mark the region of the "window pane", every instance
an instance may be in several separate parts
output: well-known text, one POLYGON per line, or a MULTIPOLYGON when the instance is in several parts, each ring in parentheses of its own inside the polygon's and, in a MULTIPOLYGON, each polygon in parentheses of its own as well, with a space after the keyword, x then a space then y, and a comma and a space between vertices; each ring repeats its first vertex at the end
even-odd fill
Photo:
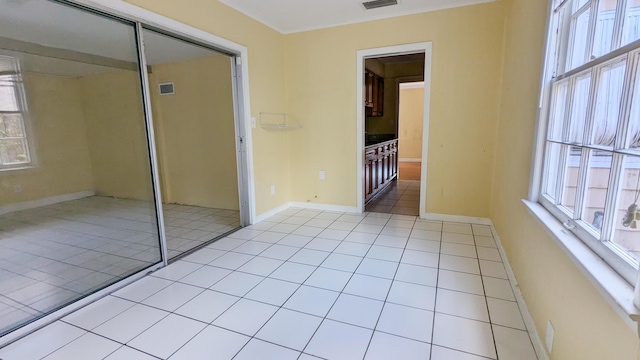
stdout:
POLYGON ((561 205, 562 205, 573 212, 575 209, 577 186, 579 173, 579 168, 582 156, 581 149, 583 148, 575 146, 564 146, 567 151, 566 162, 564 168, 564 184, 561 205))
POLYGON ((640 148, 640 76, 636 74, 636 77, 632 97, 632 103, 629 116, 629 121, 627 139, 627 148, 636 149, 640 148))
POLYGON ((593 128, 591 138, 593 144, 602 146, 613 147, 616 135, 621 100, 625 74, 626 63, 623 61, 604 67, 601 72, 596 97, 596 105, 593 120, 593 128))
POLYGON ((623 34, 622 45, 628 44, 640 38, 640 0, 628 0, 627 3, 628 5, 625 16, 623 34))
POLYGON ((587 111, 588 105, 591 77, 590 73, 580 77, 576 81, 573 93, 573 101, 571 111, 571 125, 568 137, 568 142, 579 144, 583 142, 583 136, 587 111))
POLYGON ((15 137, 25 137, 23 125, 22 114, 0 114, 0 138, 15 137))
POLYGON ((589 22, 591 9, 588 9, 575 19, 573 39, 573 42, 570 42, 571 54, 570 62, 568 68, 571 69, 575 68, 585 63, 585 56, 587 45, 589 22))
POLYGON ((568 81, 558 84, 554 87, 553 102, 553 107, 551 113, 548 138, 553 140, 562 141, 562 137, 565 119, 565 114, 567 99, 568 81))
POLYGON ((578 10, 590 0, 576 0, 574 4, 573 13, 574 13, 578 10))
POLYGON ((611 51, 614 27, 617 0, 601 0, 599 3, 598 14, 595 31, 592 55, 592 59, 598 57, 611 51))
POLYGON ((23 139, 15 139, 13 140, 0 140, 0 157, 2 165, 10 165, 24 163, 29 163, 29 158, 27 150, 26 143, 23 139))
POLYGON ((546 162, 545 167, 547 171, 545 173, 544 189, 544 193, 548 195, 553 199, 557 199, 557 183, 559 167, 559 162, 561 149, 561 145, 557 143, 549 142, 547 144, 546 162))
POLYGON ((625 156, 623 163, 621 176, 619 197, 617 202, 616 217, 614 220, 614 233, 612 241, 621 248, 637 259, 640 259, 640 220, 633 220, 638 218, 638 214, 633 212, 627 217, 628 209, 634 204, 638 204, 638 197, 640 186, 640 157, 625 156))
POLYGON ((609 178, 613 156, 612 152, 596 150, 592 150, 590 154, 584 199, 584 206, 581 219, 591 226, 591 228, 600 233, 605 212, 605 205, 607 192, 609 185, 609 178))
MULTIPOLYGON (((0 111, 19 111, 19 108, 16 99, 15 89, 12 81, 8 81, 7 77, 0 77, 0 111)), ((0 63, 4 58, 0 56, 0 63)))

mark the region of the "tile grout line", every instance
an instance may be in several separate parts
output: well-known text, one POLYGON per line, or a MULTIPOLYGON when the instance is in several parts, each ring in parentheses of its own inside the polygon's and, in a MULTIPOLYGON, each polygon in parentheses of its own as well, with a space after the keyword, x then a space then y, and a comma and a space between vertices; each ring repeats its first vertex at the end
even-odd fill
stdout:
POLYGON ((474 249, 476 253, 478 269, 480 273, 480 279, 482 284, 484 296, 484 302, 486 307, 487 313, 489 320, 489 325, 491 332, 494 348, 496 356, 496 360, 499 360, 498 350, 496 341, 495 334, 493 327, 492 317, 490 312, 488 298, 484 278, 482 274, 482 269, 480 263, 479 254, 478 254, 473 226, 471 226, 471 233, 474 243, 474 249))
MULTIPOLYGON (((368 354, 369 348, 377 330, 378 325, 383 312, 384 312, 390 292, 393 287, 394 282, 401 263, 400 262, 404 255, 406 248, 407 243, 408 245, 408 239, 411 237, 408 237, 399 260, 395 271, 388 290, 387 291, 385 298, 382 305, 382 308, 377 318, 376 323, 373 328, 372 334, 367 345, 365 352, 364 357, 368 354)), ((415 219, 414 221, 414 227, 415 225, 415 219)), ((413 225, 412 230, 413 232, 413 225)), ((434 309, 435 311, 435 304, 434 309)))
MULTIPOLYGON (((373 242, 367 251, 362 257, 358 265, 355 270, 351 273, 351 275, 345 284, 342 288, 342 289, 327 312, 324 316, 321 322, 307 342, 307 343, 303 349, 303 353, 307 348, 320 328, 327 318, 327 317, 343 293, 344 290, 353 277, 355 275, 358 268, 362 263, 371 249, 372 245, 373 246, 373 242)), ((391 217, 389 217, 383 226, 384 227, 390 221, 391 217)), ((364 218, 357 224, 360 224, 361 222, 366 216, 362 217, 364 218)), ((375 331, 375 330, 376 329, 372 330, 372 336, 375 331)), ((363 359, 366 354, 366 348, 365 350, 365 355, 363 355, 363 359)), ((379 234, 375 236, 377 240, 377 237, 381 234, 379 234)), ((327 320, 334 321, 336 320, 329 319, 327 320)), ((353 327, 353 324, 349 324, 347 325, 352 325, 353 327)), ((352 230, 350 233, 354 232, 352 230)), ((333 252, 332 250, 331 255, 333 252)))
POLYGON ((439 244, 438 263, 436 281, 435 287, 434 306, 434 312, 431 329, 431 338, 430 345, 431 343, 430 350, 430 358, 432 357, 434 344, 435 328, 436 312, 437 308, 436 308, 438 296, 438 288, 440 276, 440 261, 442 252, 443 234, 444 226, 444 222, 441 222, 440 227, 440 239, 439 244))

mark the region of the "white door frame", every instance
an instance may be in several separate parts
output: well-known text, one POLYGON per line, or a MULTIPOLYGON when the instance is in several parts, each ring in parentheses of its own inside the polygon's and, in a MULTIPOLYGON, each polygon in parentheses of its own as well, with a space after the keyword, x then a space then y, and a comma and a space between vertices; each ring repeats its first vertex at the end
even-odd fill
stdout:
POLYGON ((432 42, 424 42, 422 43, 406 44, 386 47, 362 50, 357 51, 357 143, 357 208, 359 213, 364 211, 364 106, 363 90, 364 84, 364 63, 365 59, 370 58, 392 56, 414 53, 419 53, 423 52, 425 54, 424 67, 424 105, 422 147, 421 174, 419 214, 420 218, 426 218, 426 196, 427 162, 429 131, 430 101, 432 54, 432 42))

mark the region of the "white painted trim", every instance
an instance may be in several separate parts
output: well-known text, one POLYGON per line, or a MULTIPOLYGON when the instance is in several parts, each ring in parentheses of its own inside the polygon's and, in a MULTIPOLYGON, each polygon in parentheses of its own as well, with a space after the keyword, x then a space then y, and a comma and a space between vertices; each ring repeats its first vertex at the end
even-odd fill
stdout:
POLYGON ((538 333, 533 319, 529 311, 521 291, 518 285, 517 280, 508 260, 507 256, 498 234, 491 220, 487 219, 494 237, 497 246, 511 286, 524 321, 531 341, 533 345, 539 360, 549 360, 549 355, 538 333))
POLYGON ((237 120, 244 122, 246 131, 245 136, 248 169, 246 169, 248 188, 249 223, 253 223, 256 216, 254 172, 251 121, 251 107, 249 85, 249 70, 248 51, 247 47, 188 25, 141 8, 121 0, 71 0, 76 3, 130 20, 140 22, 146 25, 162 29, 179 36, 197 41, 228 52, 241 58, 241 68, 242 94, 243 118, 237 120))
POLYGON ((556 50, 552 48, 552 43, 551 39, 555 36, 551 28, 553 23, 551 19, 553 15, 553 0, 548 0, 548 5, 546 23, 545 50, 542 55, 542 65, 540 77, 540 83, 538 103, 536 111, 536 120, 530 171, 530 180, 528 190, 528 201, 537 201, 541 191, 542 183, 542 178, 546 133, 547 121, 551 88, 551 83, 549 80, 553 71, 549 65, 548 57, 556 50))
POLYGON ((359 213, 358 208, 356 207, 339 205, 325 204, 306 202, 291 202, 290 207, 309 209, 316 210, 329 211, 338 212, 355 213, 359 213))
POLYGON ((385 14, 354 20, 337 22, 329 24, 295 28, 287 30, 281 26, 275 24, 267 19, 251 15, 252 11, 229 0, 218 0, 222 3, 247 16, 283 34, 290 34, 307 31, 317 30, 372 21, 404 16, 453 8, 475 5, 494 1, 496 0, 459 0, 443 2, 429 6, 428 8, 403 11, 390 14, 385 14))
POLYGON ((425 213, 420 215, 420 219, 450 222, 455 222, 476 224, 483 225, 492 225, 491 220, 487 218, 473 217, 458 215, 439 214, 433 213, 425 213))
POLYGON ((356 104, 357 108, 356 117, 357 139, 356 143, 357 159, 356 166, 357 212, 364 213, 364 114, 363 87, 364 61, 366 58, 398 55, 425 52, 424 87, 424 106, 422 148, 421 184, 420 187, 420 211, 421 217, 425 214, 426 204, 426 196, 427 162, 429 126, 431 82, 432 48, 432 42, 424 42, 420 43, 408 44, 362 50, 357 51, 356 57, 357 65, 356 69, 357 73, 356 86, 357 91, 356 104))
POLYGON ((557 241, 558 245, 568 256, 585 277, 598 291, 612 308, 632 330, 636 335, 640 335, 637 322, 640 321, 640 309, 636 308, 633 302, 634 292, 634 287, 612 269, 609 265, 581 240, 572 233, 566 231, 562 223, 539 203, 522 200, 529 211, 540 223, 550 236, 557 241))
POLYGON ((286 210, 291 207, 290 203, 288 202, 283 204, 265 212, 255 217, 255 222, 251 224, 253 224, 258 223, 281 212, 282 211, 286 210))
POLYGON ((84 191, 73 193, 60 195, 34 200, 11 204, 0 206, 0 215, 30 209, 51 205, 64 202, 71 201, 87 197, 95 196, 95 191, 91 190, 84 191))
POLYGON ((136 281, 165 266, 160 262, 152 265, 148 268, 131 275, 103 289, 93 293, 70 304, 56 311, 7 334, 0 338, 0 348, 10 344, 66 316, 71 313, 80 309, 136 281))
POLYGON ((411 163, 422 162, 422 159, 420 158, 399 158, 398 161, 401 162, 407 162, 411 163))
POLYGON ((417 82, 410 82, 400 83, 399 86, 400 90, 411 89, 420 89, 424 88, 424 81, 419 81, 417 82))
POLYGON ((290 208, 300 208, 304 209, 317 210, 337 212, 354 213, 358 213, 358 209, 356 207, 339 205, 327 204, 314 203, 306 202, 288 202, 283 204, 265 212, 259 215, 255 219, 255 224, 262 221, 281 212, 290 208))
POLYGON ((426 207, 427 185, 427 165, 429 140, 430 118, 431 79, 432 57, 432 44, 428 42, 428 46, 425 50, 424 79, 424 95, 423 118, 422 151, 420 192, 419 215, 426 215, 427 210, 426 207))

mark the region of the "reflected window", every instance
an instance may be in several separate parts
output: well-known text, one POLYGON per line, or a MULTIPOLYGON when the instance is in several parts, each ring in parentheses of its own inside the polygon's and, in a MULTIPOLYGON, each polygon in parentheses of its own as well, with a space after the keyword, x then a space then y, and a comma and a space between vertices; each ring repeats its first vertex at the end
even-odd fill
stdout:
POLYGON ((7 169, 23 167, 31 163, 31 158, 25 123, 25 108, 22 98, 23 88, 18 65, 16 58, 5 56, 0 56, 0 169, 7 169))

